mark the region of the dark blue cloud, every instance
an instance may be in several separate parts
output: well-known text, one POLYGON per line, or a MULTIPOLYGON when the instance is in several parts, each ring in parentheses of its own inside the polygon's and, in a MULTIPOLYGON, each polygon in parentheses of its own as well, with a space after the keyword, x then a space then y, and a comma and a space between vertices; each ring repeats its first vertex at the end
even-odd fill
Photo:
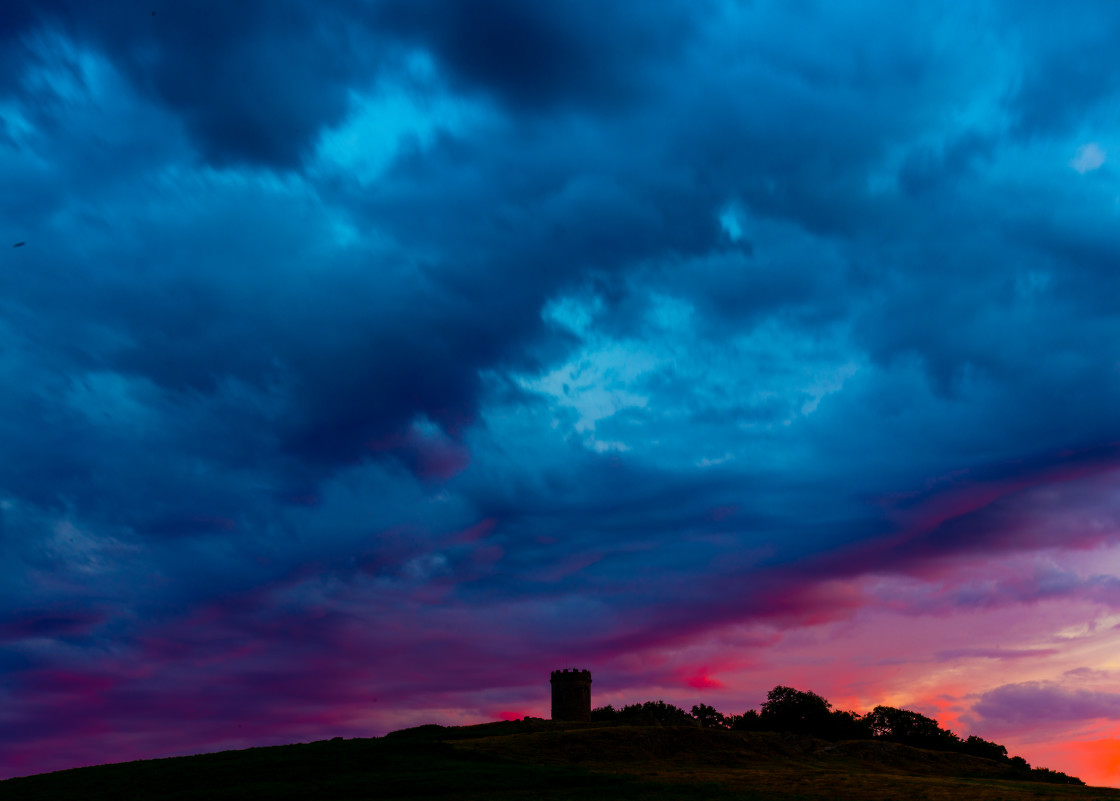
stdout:
POLYGON ((472 3, 389 0, 374 4, 370 15, 376 28, 433 52, 458 85, 496 95, 521 110, 548 110, 557 106, 590 107, 609 114, 612 109, 657 91, 649 83, 655 75, 662 78, 716 5, 711 3, 690 4, 674 2, 650 9, 619 2, 582 7, 553 1, 526 4, 508 0, 488 0, 472 3))
POLYGON ((217 165, 250 162, 293 168, 311 150, 320 127, 338 122, 347 111, 347 92, 352 85, 364 86, 376 77, 375 50, 362 42, 360 20, 346 2, 313 7, 299 2, 229 4, 210 2, 187 6, 162 0, 145 4, 113 3, 92 6, 64 1, 39 3, 17 2, 5 35, 13 41, 61 32, 104 53, 139 90, 173 110, 190 133, 203 158, 217 165))
POLYGON ((1114 117, 1107 100, 1120 88, 1120 71, 1111 51, 1111 43, 1120 28, 1120 18, 1115 7, 1108 4, 1097 4, 1058 11, 1039 5, 1007 4, 1004 10, 1010 27, 1023 39, 1024 46, 1021 78, 1009 94, 1009 107, 1017 134, 1029 137, 1040 137, 1076 130, 1088 120, 1105 120, 1114 117))

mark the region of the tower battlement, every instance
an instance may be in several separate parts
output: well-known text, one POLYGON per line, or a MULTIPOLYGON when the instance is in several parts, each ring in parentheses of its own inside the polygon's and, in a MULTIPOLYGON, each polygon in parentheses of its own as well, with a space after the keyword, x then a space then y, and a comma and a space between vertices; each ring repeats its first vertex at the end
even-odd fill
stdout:
POLYGON ((572 669, 564 669, 551 671, 552 702, 551 719, 557 721, 590 722, 591 698, 590 694, 592 679, 590 670, 572 669))
POLYGON ((591 674, 589 670, 571 669, 564 669, 562 670, 554 670, 551 674, 551 680, 554 681, 558 680, 577 681, 583 680, 591 682, 591 674))

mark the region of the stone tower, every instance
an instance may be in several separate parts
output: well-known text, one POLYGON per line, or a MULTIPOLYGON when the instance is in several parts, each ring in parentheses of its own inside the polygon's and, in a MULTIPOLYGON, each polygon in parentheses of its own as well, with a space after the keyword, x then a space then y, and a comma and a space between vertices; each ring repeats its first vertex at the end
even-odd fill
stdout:
POLYGON ((552 697, 551 720, 558 721, 591 722, 591 688, 592 678, 589 670, 572 670, 565 669, 551 671, 551 691, 552 697))

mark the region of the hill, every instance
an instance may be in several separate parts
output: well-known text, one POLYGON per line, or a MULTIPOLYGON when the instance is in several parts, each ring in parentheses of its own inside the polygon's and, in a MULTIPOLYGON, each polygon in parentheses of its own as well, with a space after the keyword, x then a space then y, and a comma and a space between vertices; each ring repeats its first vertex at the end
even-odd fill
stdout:
POLYGON ((422 726, 377 738, 328 741, 82 768, 0 782, 0 797, 7 801, 101 801, 215 799, 287 801, 428 798, 461 799, 608 799, 793 801, 797 799, 908 799, 975 799, 982 801, 1065 799, 1120 799, 1120 790, 1016 781, 1006 764, 961 754, 923 750, 894 743, 863 740, 834 743, 790 734, 721 731, 694 727, 641 727, 528 720, 463 727, 422 726))

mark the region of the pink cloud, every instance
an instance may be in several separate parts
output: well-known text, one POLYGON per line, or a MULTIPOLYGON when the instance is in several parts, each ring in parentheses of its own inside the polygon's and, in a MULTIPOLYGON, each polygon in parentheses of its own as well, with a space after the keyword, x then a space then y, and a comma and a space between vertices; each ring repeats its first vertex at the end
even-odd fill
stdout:
POLYGON ((707 675, 699 674, 687 678, 685 682, 687 686, 695 689, 706 690, 721 688, 725 685, 722 682, 707 675))

